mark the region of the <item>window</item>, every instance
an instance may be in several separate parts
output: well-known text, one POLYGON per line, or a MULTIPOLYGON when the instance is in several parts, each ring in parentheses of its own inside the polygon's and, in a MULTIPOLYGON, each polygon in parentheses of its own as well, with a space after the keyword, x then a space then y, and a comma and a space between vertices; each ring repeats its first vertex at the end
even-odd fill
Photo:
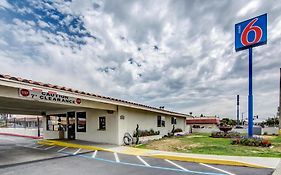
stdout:
POLYGON ((99 130, 106 130, 106 117, 99 117, 99 130))
POLYGON ((77 132, 86 132, 86 112, 77 112, 77 132))
POLYGON ((161 127, 161 116, 157 116, 157 127, 161 127))
POLYGON ((177 124, 177 122, 176 117, 171 117, 171 124, 177 124))
POLYGON ((161 119, 161 126, 164 127, 165 127, 165 117, 162 116, 161 119))
POLYGON ((165 117, 161 116, 157 116, 157 127, 165 127, 165 117))
POLYGON ((55 115, 48 115, 46 118, 47 122, 45 123, 47 123, 46 130, 51 131, 55 131, 64 130, 65 132, 67 123, 66 120, 66 115, 64 114, 57 114, 55 115))

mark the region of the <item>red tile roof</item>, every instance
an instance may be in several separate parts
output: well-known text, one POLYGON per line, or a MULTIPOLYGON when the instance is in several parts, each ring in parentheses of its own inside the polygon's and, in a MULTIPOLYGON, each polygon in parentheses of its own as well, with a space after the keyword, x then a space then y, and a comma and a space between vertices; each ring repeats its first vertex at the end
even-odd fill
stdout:
POLYGON ((23 82, 29 84, 37 85, 39 86, 46 87, 54 89, 66 91, 78 94, 81 94, 95 97, 112 101, 124 103, 147 108, 150 109, 156 110, 160 112, 166 112, 171 113, 177 115, 182 115, 189 116, 186 114, 180 113, 166 110, 153 107, 146 105, 141 104, 123 100, 105 96, 103 96, 91 93, 87 93, 83 91, 75 90, 71 88, 63 87, 56 85, 49 84, 31 80, 20 78, 22 77, 12 77, 14 76, 0 74, 0 80, 3 79, 11 80, 19 82, 23 82))
POLYGON ((220 120, 219 122, 219 118, 188 118, 190 119, 186 119, 186 124, 219 124, 220 120))

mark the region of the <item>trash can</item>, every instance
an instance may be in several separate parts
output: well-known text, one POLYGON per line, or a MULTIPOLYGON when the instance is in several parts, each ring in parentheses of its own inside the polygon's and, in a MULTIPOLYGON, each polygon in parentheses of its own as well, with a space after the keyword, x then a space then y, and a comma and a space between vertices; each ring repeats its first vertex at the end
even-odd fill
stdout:
POLYGON ((64 139, 64 132, 65 131, 61 130, 59 132, 59 139, 64 139))

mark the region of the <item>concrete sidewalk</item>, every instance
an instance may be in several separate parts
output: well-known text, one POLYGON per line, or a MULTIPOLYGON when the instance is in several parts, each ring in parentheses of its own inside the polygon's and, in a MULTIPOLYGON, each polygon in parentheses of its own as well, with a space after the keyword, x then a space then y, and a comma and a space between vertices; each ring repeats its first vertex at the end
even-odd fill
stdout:
POLYGON ((42 140, 37 143, 48 145, 55 145, 68 147, 81 148, 91 150, 99 150, 119 153, 122 154, 134 155, 165 159, 199 163, 216 164, 225 165, 238 166, 242 166, 258 168, 271 168, 276 169, 279 163, 281 163, 281 158, 275 158, 257 157, 235 156, 210 155, 202 154, 196 154, 182 153, 162 151, 153 150, 136 148, 126 146, 122 146, 106 144, 102 144, 90 142, 75 140, 68 140, 64 141, 58 140, 42 140))

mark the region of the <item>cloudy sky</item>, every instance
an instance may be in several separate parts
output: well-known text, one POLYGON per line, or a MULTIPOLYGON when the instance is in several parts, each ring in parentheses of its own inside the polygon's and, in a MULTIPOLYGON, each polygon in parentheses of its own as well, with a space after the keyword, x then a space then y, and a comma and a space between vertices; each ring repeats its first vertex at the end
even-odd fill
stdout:
POLYGON ((254 55, 254 96, 255 104, 254 113, 263 118, 275 115, 277 111, 279 88, 279 69, 281 65, 281 1, 274 0, 270 1, 218 0, 147 0, 143 1, 93 0, 46 0, 42 1, 34 0, 0 0, 0 73, 74 88, 103 95, 137 102, 157 107, 162 106, 169 110, 187 113, 210 115, 235 118, 236 114, 236 95, 241 94, 241 111, 247 116, 248 72, 248 51, 234 52, 234 24, 257 15, 268 13, 268 44, 253 49, 254 55))

